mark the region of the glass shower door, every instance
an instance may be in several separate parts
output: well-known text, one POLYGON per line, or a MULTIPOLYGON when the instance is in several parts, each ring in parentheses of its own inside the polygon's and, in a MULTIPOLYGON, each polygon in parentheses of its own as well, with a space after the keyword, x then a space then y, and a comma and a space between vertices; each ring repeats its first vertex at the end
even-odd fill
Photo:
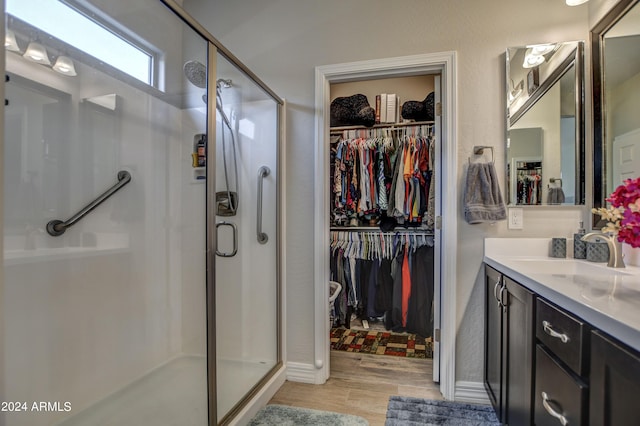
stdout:
POLYGON ((5 57, 7 74, 4 140, 4 287, 3 291, 4 355, 3 397, 17 404, 0 421, 7 426, 74 425, 209 425, 207 377, 206 233, 206 169, 198 164, 198 139, 207 133, 207 105, 203 100, 202 80, 197 86, 188 78, 197 73, 206 85, 208 43, 158 0, 71 0, 61 1, 7 0, 5 57), (111 188, 116 191, 89 211, 85 209, 111 188), (121 171, 130 174, 131 181, 122 185, 121 171))
POLYGON ((214 211, 216 224, 217 252, 215 260, 216 310, 216 347, 217 417, 219 421, 227 418, 240 408, 245 400, 280 364, 279 341, 278 231, 277 214, 279 105, 252 80, 219 53, 216 63, 217 71, 216 94, 216 182, 214 211))

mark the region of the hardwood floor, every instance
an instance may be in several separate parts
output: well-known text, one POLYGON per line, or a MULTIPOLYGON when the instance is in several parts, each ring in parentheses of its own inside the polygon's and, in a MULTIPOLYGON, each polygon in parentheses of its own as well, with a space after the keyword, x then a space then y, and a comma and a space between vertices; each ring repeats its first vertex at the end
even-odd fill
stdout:
POLYGON ((371 426, 383 426, 386 418, 386 410, 389 396, 396 395, 435 399, 443 399, 439 391, 439 385, 432 381, 432 360, 352 353, 339 351, 331 351, 331 377, 324 385, 318 385, 290 382, 286 382, 269 402, 273 404, 279 404, 358 415, 368 420, 371 426))

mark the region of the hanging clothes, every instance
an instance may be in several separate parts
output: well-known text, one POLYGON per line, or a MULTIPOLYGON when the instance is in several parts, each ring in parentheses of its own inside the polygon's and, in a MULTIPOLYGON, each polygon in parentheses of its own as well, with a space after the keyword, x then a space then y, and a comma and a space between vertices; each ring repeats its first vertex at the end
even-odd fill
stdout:
POLYGON ((384 218, 392 218, 399 224, 407 226, 418 226, 425 224, 433 230, 433 214, 435 207, 435 195, 433 181, 433 157, 435 142, 432 126, 412 126, 391 132, 387 129, 376 129, 364 131, 345 131, 340 139, 332 141, 331 159, 332 225, 337 226, 378 223, 384 218))
POLYGON ((388 330, 408 332, 418 334, 423 337, 431 337, 433 328, 434 260, 434 239, 430 233, 407 232, 401 233, 331 231, 331 272, 330 279, 338 282, 348 291, 340 295, 334 304, 333 316, 336 320, 335 325, 344 325, 348 327, 352 312, 362 319, 375 320, 383 318, 385 326, 388 330))

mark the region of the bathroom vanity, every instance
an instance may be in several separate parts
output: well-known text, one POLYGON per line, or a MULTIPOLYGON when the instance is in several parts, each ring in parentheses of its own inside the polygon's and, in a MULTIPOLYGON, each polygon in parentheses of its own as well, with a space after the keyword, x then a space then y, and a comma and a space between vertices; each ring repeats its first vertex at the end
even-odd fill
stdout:
POLYGON ((640 391, 640 268, 631 266, 624 269, 609 268, 604 264, 569 258, 561 259, 548 257, 550 238, 486 238, 485 243, 485 388, 502 424, 519 425, 637 425, 640 412, 637 396, 640 391))

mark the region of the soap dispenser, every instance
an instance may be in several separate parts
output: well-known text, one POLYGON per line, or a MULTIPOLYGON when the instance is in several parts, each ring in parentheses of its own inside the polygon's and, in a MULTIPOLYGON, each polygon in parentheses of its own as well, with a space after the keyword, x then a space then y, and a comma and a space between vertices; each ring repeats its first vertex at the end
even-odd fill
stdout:
POLYGON ((581 239, 585 234, 585 230, 583 226, 583 221, 580 221, 580 226, 577 233, 574 234, 574 259, 586 259, 587 246, 586 242, 581 239))

